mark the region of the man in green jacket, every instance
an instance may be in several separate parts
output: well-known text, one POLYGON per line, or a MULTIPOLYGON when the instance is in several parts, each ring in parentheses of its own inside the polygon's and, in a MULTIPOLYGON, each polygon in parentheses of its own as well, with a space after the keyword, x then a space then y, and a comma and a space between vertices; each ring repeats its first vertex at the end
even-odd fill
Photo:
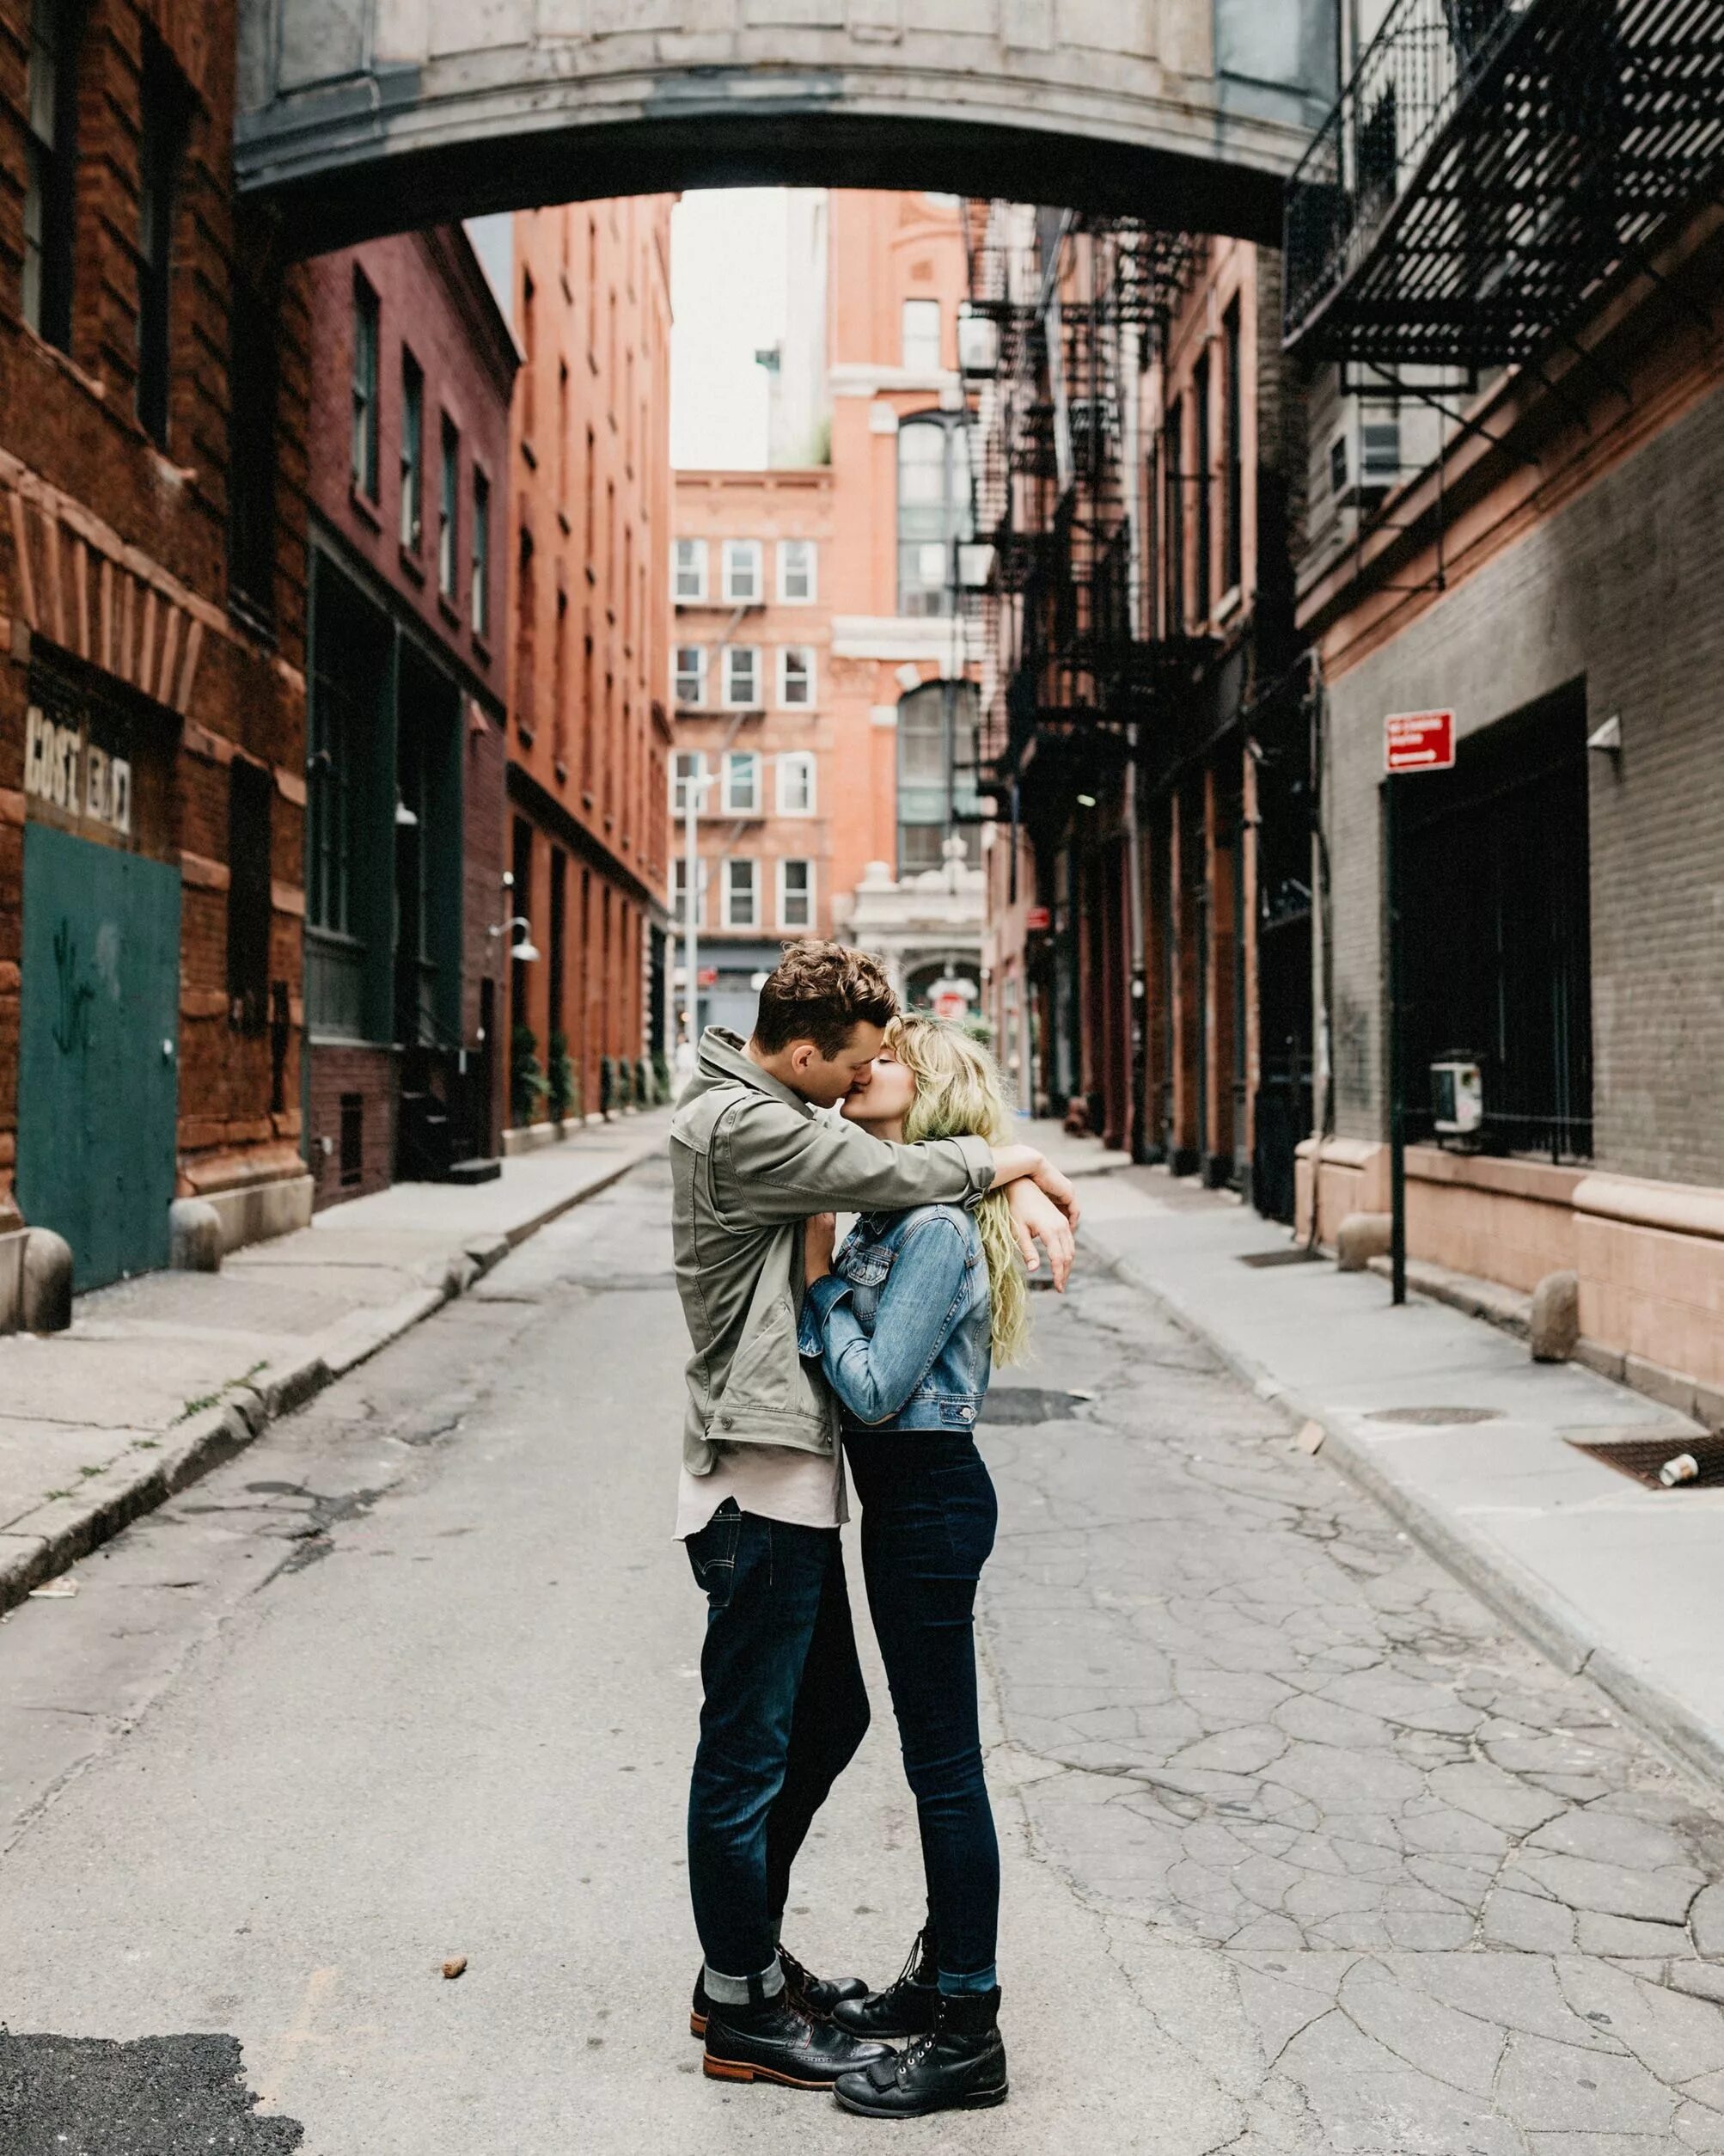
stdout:
POLYGON ((920 1204, 966 1202, 1006 1183, 1027 1264, 1042 1240, 1061 1289, 1071 1263, 1077 1209, 1071 1187, 1035 1148, 965 1137, 895 1147, 824 1112, 867 1083, 896 999, 876 960, 834 944, 792 946, 762 990, 752 1039, 709 1029, 672 1124, 673 1226, 677 1281, 692 1340, 677 1528, 709 1605, 702 1660, 704 1700, 688 1820, 690 1885, 704 1957, 690 2025, 706 2039, 705 2072, 717 2078, 821 2089, 885 2048, 847 2035, 829 2018, 838 1998, 862 1994, 862 1981, 812 1976, 779 1943, 792 1863, 826 1793, 859 1746, 869 1718, 845 1585, 839 1530, 847 1515, 835 1403, 798 1349, 804 1220, 832 1210, 901 1210, 920 1204))

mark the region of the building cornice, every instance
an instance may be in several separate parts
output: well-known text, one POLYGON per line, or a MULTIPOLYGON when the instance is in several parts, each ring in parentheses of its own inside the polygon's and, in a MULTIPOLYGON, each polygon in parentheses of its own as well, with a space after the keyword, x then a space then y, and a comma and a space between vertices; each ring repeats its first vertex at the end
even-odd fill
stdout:
POLYGON ((930 662, 938 665, 980 664, 984 653, 967 624, 950 616, 923 617, 833 616, 831 624, 831 653, 835 658, 902 663, 930 662))
POLYGON ((622 861, 581 823, 521 764, 511 758, 507 766, 506 782, 509 797, 583 860, 597 869, 645 908, 657 924, 664 926, 669 918, 663 897, 651 889, 634 869, 622 861))

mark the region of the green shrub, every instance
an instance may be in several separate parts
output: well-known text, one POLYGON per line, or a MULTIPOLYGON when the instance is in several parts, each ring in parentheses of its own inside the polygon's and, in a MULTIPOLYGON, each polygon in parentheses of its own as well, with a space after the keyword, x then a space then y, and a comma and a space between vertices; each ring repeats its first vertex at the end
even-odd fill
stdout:
POLYGON ((526 1023, 516 1022, 511 1032, 510 1093, 512 1115, 517 1126, 535 1121, 537 1107, 551 1088, 539 1060, 537 1035, 526 1023))

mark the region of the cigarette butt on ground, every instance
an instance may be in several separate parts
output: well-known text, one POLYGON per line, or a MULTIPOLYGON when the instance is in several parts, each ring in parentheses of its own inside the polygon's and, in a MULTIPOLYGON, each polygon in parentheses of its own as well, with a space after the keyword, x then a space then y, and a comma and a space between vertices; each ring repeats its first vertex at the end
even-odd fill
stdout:
POLYGON ((1307 1455, 1315 1455, 1324 1442, 1325 1432, 1322 1424, 1313 1419, 1305 1421, 1299 1429, 1293 1441, 1297 1448, 1307 1455))
POLYGON ((468 1957, 464 1955, 457 1955, 446 1959, 442 1963, 442 1975, 445 1979, 453 1980, 460 1977, 468 1967, 468 1957))

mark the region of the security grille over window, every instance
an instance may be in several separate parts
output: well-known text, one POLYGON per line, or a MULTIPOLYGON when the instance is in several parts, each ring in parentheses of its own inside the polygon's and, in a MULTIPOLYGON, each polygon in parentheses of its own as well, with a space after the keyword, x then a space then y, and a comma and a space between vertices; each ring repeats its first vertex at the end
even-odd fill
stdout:
POLYGON ((1397 0, 1291 183, 1287 214, 1286 341, 1304 358, 1479 366, 1524 361, 1569 322, 1610 276, 1641 260, 1664 219, 1715 192, 1724 164, 1724 9, 1695 0, 1397 0))

